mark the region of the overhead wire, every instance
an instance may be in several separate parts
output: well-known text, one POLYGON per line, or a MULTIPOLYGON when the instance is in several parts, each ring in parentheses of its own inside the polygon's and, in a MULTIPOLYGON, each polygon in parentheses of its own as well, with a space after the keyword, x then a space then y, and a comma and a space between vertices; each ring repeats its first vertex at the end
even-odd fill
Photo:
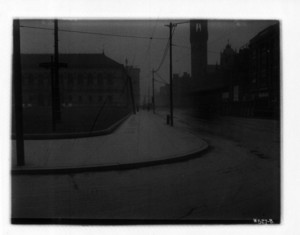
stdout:
POLYGON ((161 80, 163 82, 166 84, 168 84, 164 78, 157 72, 154 73, 158 75, 158 76, 161 80))
MULTIPOLYGON (((81 34, 85 34, 103 36, 120 37, 124 38, 128 38, 145 39, 149 39, 162 40, 166 40, 169 38, 156 37, 150 36, 152 37, 146 36, 128 35, 114 34, 108 33, 90 32, 84 31, 74 30, 58 29, 59 32, 77 33, 81 34)), ((45 30, 54 31, 54 29, 50 28, 38 27, 32 26, 28 26, 22 25, 19 27, 23 28, 27 28, 45 30)))
MULTIPOLYGON (((170 43, 170 37, 165 47, 162 59, 157 69, 153 71, 155 71, 155 72, 159 71, 165 60, 167 53, 169 49, 170 43)), ((172 37, 173 36, 175 29, 175 27, 173 27, 173 29, 171 33, 172 37)))
MULTIPOLYGON (((156 30, 157 24, 158 21, 156 19, 156 21, 153 31, 152 29, 151 38, 150 36, 148 44, 145 54, 147 55, 143 58, 145 58, 142 64, 144 64, 149 56, 150 53, 149 53, 152 43, 152 39, 154 34, 156 30)), ((150 59, 150 64, 151 62, 151 57, 150 59)))
POLYGON ((165 60, 169 47, 170 41, 168 41, 164 49, 164 52, 162 58, 158 67, 153 71, 159 71, 165 60))
MULTIPOLYGON (((141 64, 142 66, 147 62, 147 58, 148 60, 150 55, 150 63, 149 61, 148 65, 149 72, 152 67, 151 57, 151 53, 150 49, 152 45, 152 39, 155 33, 157 27, 158 19, 157 19, 155 23, 154 27, 152 31, 151 36, 148 43, 147 48, 144 54, 145 54, 144 60, 141 64)), ((147 87, 150 86, 150 80, 152 79, 147 79, 147 87)), ((144 77, 148 77, 149 73, 146 74, 148 75, 144 77)))
MULTIPOLYGON (((169 49, 170 43, 170 37, 165 47, 162 59, 157 69, 153 71, 155 71, 155 72, 159 71, 165 60, 167 53, 169 49)), ((173 36, 175 29, 175 27, 174 27, 172 33, 171 33, 173 36)))

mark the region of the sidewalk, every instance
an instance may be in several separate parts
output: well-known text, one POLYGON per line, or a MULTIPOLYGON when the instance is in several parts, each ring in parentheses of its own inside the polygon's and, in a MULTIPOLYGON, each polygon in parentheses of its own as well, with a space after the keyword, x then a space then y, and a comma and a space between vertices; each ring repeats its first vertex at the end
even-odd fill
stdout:
POLYGON ((26 165, 22 167, 16 167, 15 141, 12 141, 12 168, 13 172, 44 170, 71 169, 111 167, 112 169, 121 165, 140 164, 148 164, 182 158, 199 152, 207 148, 208 144, 204 141, 189 133, 167 125, 165 120, 159 116, 147 111, 141 111, 135 115, 131 115, 116 131, 111 134, 102 136, 72 139, 32 140, 25 140, 25 159, 26 165))

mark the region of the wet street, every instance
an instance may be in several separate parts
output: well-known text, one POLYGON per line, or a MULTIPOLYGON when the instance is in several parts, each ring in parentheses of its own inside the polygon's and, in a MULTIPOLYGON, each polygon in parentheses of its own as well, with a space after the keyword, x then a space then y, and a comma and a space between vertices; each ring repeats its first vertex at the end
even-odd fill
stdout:
POLYGON ((279 219, 279 159, 261 155, 247 148, 240 143, 210 134, 200 132, 182 123, 177 125, 208 142, 210 146, 209 150, 193 159, 176 163, 120 171, 92 172, 73 174, 41 175, 12 175, 12 219, 29 218, 97 219, 108 219, 161 220, 226 220, 279 219))

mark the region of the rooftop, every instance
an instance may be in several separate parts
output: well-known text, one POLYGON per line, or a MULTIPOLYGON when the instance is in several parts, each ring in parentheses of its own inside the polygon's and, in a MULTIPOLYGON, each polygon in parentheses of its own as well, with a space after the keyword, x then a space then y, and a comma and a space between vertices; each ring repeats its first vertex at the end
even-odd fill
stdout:
MULTIPOLYGON (((59 54, 59 62, 62 63, 66 63, 68 68, 121 68, 124 66, 123 65, 106 56, 104 53, 100 53, 102 54, 59 54)), ((27 69, 32 68, 39 68, 41 63, 44 63, 51 62, 51 56, 53 56, 53 54, 22 54, 21 56, 22 64, 23 68, 27 69)))

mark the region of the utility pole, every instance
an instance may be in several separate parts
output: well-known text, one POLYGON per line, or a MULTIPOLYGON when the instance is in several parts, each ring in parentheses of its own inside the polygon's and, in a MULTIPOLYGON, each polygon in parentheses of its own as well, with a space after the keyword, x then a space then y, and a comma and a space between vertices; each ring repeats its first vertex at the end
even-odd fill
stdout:
POLYGON ((20 42, 20 20, 14 20, 13 23, 13 72, 14 100, 15 122, 16 144, 17 166, 21 166, 25 165, 24 152, 24 148, 23 125, 23 118, 22 95, 22 82, 21 65, 20 42))
POLYGON ((150 108, 151 103, 150 98, 150 86, 148 83, 148 91, 147 104, 147 111, 149 111, 151 107, 150 108))
POLYGON ((56 121, 60 121, 61 119, 60 98, 59 77, 59 68, 63 67, 64 68, 68 67, 66 63, 59 63, 58 39, 58 38, 58 21, 54 19, 54 61, 52 55, 50 63, 41 63, 40 66, 41 67, 49 69, 50 67, 51 73, 51 78, 52 98, 52 127, 54 133, 56 130, 56 121))
MULTIPOLYGON (((50 69, 51 75, 51 86, 52 110, 52 129, 54 133, 56 130, 56 119, 57 115, 56 110, 57 105, 56 100, 56 89, 57 89, 55 85, 54 75, 55 65, 54 60, 52 55, 51 58, 50 62, 42 63, 38 65, 43 68, 50 69)), ((58 66, 60 68, 67 68, 67 64, 65 63, 59 63, 58 66)))
POLYGON ((133 109, 133 113, 136 114, 136 107, 135 103, 134 94, 132 82, 131 76, 129 76, 126 72, 127 79, 129 79, 129 85, 131 97, 132 105, 133 109))
POLYGON ((155 98, 154 93, 155 95, 154 86, 154 70, 152 70, 152 97, 153 111, 154 115, 155 113, 155 98))
POLYGON ((173 126, 173 92, 172 75, 172 33, 173 27, 177 26, 171 23, 173 22, 170 22, 170 24, 165 26, 169 27, 170 31, 169 33, 170 47, 170 125, 173 126))
POLYGON ((51 73, 51 88, 52 108, 52 129, 54 133, 56 130, 56 106, 55 97, 56 93, 55 88, 55 84, 54 73, 55 65, 53 60, 53 56, 51 56, 51 65, 50 69, 51 73))
POLYGON ((60 100, 59 78, 59 65, 58 38, 58 21, 56 18, 54 21, 54 45, 55 49, 54 58, 54 92, 55 114, 55 119, 58 121, 62 120, 61 119, 60 100))

